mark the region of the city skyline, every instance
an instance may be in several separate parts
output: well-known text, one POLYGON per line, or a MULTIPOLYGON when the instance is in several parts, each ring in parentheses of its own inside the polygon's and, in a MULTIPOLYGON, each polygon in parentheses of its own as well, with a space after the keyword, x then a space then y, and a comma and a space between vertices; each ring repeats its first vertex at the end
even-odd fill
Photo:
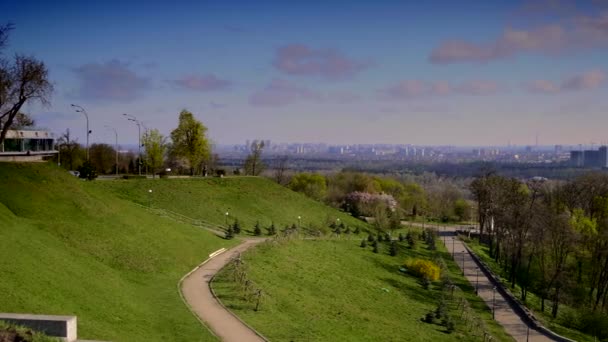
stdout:
POLYGON ((254 137, 284 142, 325 142, 329 144, 366 144, 370 143, 475 146, 534 145, 538 135, 542 145, 599 144, 608 139, 604 132, 608 121, 608 99, 604 97, 608 67, 608 8, 599 2, 551 1, 444 2, 435 0, 424 4, 405 4, 398 1, 288 4, 277 2, 181 2, 175 5, 156 3, 141 4, 64 2, 60 5, 26 0, 8 5, 0 15, 0 23, 10 22, 15 24, 6 53, 28 53, 46 62, 56 89, 48 109, 29 104, 23 109, 57 134, 67 128, 84 143, 85 119, 69 107, 72 102, 88 109, 93 130, 91 141, 114 143, 114 133, 103 126, 108 125, 117 128, 121 145, 137 142, 137 128, 125 120, 123 113, 133 114, 149 126, 167 134, 176 127, 179 110, 189 108, 209 129, 210 138, 218 144, 239 144, 254 137))

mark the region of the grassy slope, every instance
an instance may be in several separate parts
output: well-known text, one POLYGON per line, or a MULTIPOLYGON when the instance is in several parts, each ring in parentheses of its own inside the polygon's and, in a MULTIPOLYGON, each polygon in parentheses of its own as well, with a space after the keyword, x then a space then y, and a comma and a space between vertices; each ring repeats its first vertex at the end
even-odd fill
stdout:
POLYGON ((190 313, 180 299, 176 286, 179 279, 214 250, 237 243, 220 239, 207 232, 153 215, 90 184, 79 180, 60 170, 46 164, 26 165, 0 163, 0 294, 0 311, 77 315, 79 322, 79 337, 118 341, 207 341, 215 339, 190 313))
POLYGON ((148 190, 152 188, 151 202, 153 206, 173 211, 193 218, 206 220, 219 225, 224 225, 226 212, 230 212, 230 219, 238 218, 244 230, 251 230, 258 219, 263 228, 274 222, 279 230, 286 225, 297 223, 297 217, 302 216, 302 226, 316 225, 320 226, 339 218, 343 222, 351 226, 364 226, 364 223, 347 215, 308 198, 301 194, 289 190, 265 178, 253 177, 229 177, 225 178, 177 179, 165 179, 153 181, 145 180, 117 180, 96 182, 94 186, 115 192, 118 196, 147 206, 150 200, 148 190))
MULTIPOLYGON (((232 280, 230 267, 226 268, 216 278, 212 285, 224 303, 247 322, 274 341, 393 341, 478 341, 480 337, 474 337, 463 329, 450 335, 444 333, 442 327, 421 322, 421 318, 428 312, 435 309, 440 294, 438 289, 424 290, 415 277, 400 274, 398 270, 406 257, 430 257, 430 251, 420 245, 414 252, 402 246, 398 257, 387 256, 386 247, 382 248, 382 253, 374 254, 369 246, 365 249, 359 247, 360 240, 341 241, 331 240, 306 241, 296 240, 280 245, 265 244, 246 253, 244 258, 248 277, 265 293, 260 312, 253 311, 254 304, 245 302, 232 280)), ((465 295, 479 316, 483 318, 494 337, 502 341, 512 341, 501 328, 492 321, 490 311, 474 294, 473 288, 465 282, 444 249, 443 255, 455 284, 465 290, 465 295)))
MULTIPOLYGON (((576 330, 564 326, 560 323, 568 320, 572 319, 573 309, 566 305, 560 304, 557 318, 554 320, 550 313, 551 307, 550 299, 545 301, 545 312, 541 312, 541 305, 540 298, 531 292, 528 292, 528 296, 526 304, 535 314, 536 317, 543 322, 543 324, 555 332, 563 336, 582 342, 592 342, 596 341, 593 337, 576 330)), ((490 256, 488 247, 480 245, 476 240, 469 240, 467 244, 495 273, 506 278, 507 274, 490 256)), ((522 293, 520 287, 516 285, 515 289, 511 290, 514 295, 518 296, 522 293)))

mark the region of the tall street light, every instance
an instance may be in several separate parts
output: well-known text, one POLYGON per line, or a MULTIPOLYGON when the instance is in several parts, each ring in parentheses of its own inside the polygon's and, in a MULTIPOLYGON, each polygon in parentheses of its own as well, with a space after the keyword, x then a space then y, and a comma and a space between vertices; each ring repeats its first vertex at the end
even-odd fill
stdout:
POLYGON ((475 292, 477 296, 479 292, 479 267, 476 267, 476 287, 475 292))
POLYGON ((300 229, 301 225, 301 216, 298 216, 298 229, 300 229))
POLYGON ((89 128, 89 120, 88 115, 85 109, 79 105, 71 104, 71 107, 75 108, 75 111, 84 114, 86 119, 86 149, 87 161, 89 161, 89 136, 91 132, 89 128))
POLYGON ((138 129, 138 172, 141 177, 141 162, 142 164, 141 155, 141 124, 139 120, 134 116, 129 114, 123 113, 123 116, 127 117, 129 121, 133 122, 137 125, 138 129))
POLYGON ((115 134, 115 173, 117 177, 118 175, 118 134, 115 128, 112 127, 108 125, 103 126, 107 128, 113 130, 115 134))
POLYGON ((492 316, 494 320, 495 318, 495 298, 496 290, 496 286, 493 287, 493 291, 492 308, 492 316))
POLYGON ((464 277, 465 273, 465 251, 462 251, 462 274, 464 277))

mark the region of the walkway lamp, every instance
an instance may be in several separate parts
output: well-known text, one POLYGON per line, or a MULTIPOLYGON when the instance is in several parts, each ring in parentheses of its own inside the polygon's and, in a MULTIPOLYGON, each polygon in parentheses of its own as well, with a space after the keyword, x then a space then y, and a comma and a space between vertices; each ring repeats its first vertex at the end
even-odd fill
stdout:
POLYGON ((75 111, 84 114, 86 119, 86 151, 87 161, 89 161, 89 135, 91 134, 91 130, 89 128, 89 121, 88 114, 84 108, 80 106, 71 103, 71 107, 75 108, 75 111))

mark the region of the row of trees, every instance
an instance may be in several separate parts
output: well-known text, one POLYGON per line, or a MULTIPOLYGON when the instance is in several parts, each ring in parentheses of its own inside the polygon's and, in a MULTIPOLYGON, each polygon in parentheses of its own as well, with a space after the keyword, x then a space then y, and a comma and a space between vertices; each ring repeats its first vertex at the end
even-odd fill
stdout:
POLYGON ((521 289, 521 299, 525 302, 530 290, 541 298, 541 310, 545 311, 546 301, 551 301, 551 316, 557 317, 561 303, 565 303, 578 308, 580 313, 602 314, 605 321, 608 307, 608 175, 598 173, 585 175, 572 181, 560 183, 543 181, 525 181, 488 174, 474 180, 471 184, 471 190, 478 203, 478 215, 482 242, 488 244, 491 256, 503 267, 513 288, 517 283, 521 289))
POLYGON ((424 216, 443 221, 462 221, 471 219, 472 207, 465 198, 465 194, 455 185, 446 180, 438 178, 433 178, 422 185, 414 181, 387 176, 373 176, 362 173, 352 172, 342 172, 327 176, 317 173, 299 173, 292 176, 286 184, 291 189, 312 198, 349 212, 355 216, 373 216, 377 222, 385 221, 377 226, 389 226, 396 217, 398 227, 400 218, 407 216, 424 216))

